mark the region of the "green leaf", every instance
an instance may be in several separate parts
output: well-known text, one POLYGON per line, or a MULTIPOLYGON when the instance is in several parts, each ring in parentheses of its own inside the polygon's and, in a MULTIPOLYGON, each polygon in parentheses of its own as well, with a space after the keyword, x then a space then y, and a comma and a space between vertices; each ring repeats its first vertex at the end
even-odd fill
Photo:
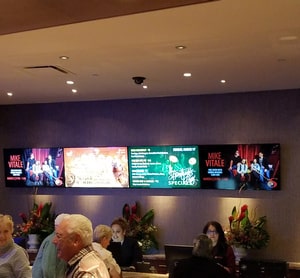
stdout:
POLYGON ((147 223, 150 223, 154 217, 154 210, 152 209, 148 211, 141 219, 140 223, 143 225, 147 223))
POLYGON ((235 219, 237 216, 237 210, 235 205, 232 210, 232 215, 235 219))

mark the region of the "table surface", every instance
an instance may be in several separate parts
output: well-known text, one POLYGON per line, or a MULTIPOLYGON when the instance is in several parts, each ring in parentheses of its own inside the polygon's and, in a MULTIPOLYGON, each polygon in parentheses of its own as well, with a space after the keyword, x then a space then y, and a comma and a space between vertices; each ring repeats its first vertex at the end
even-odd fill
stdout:
POLYGON ((122 272, 122 277, 125 278, 168 278, 168 274, 164 274, 150 273, 133 272, 122 272))

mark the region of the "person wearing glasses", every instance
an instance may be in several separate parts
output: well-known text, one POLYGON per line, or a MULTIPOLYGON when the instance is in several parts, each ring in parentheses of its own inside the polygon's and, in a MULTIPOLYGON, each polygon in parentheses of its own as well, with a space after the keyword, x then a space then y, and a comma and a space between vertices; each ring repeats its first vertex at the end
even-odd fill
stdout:
POLYGON ((67 262, 67 269, 64 278, 73 278, 77 277, 92 278, 110 278, 108 271, 103 261, 100 256, 92 247, 93 233, 92 223, 86 216, 79 214, 72 214, 63 218, 63 219, 55 228, 55 235, 52 242, 57 246, 57 257, 67 262))
POLYGON ((207 235, 212 241, 213 245, 212 251, 212 255, 215 262, 222 266, 223 268, 227 270, 231 277, 235 277, 236 267, 236 262, 234 253, 232 247, 228 244, 222 227, 221 224, 215 221, 210 221, 204 226, 203 231, 203 233, 207 235))

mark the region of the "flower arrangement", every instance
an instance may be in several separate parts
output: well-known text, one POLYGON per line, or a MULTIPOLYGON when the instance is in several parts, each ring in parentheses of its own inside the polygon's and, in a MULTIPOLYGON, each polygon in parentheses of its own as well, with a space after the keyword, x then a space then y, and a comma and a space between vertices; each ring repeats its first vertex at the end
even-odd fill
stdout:
POLYGON ((152 209, 145 213, 145 215, 141 217, 140 214, 140 206, 137 202, 130 207, 127 203, 123 207, 123 218, 127 220, 128 225, 128 229, 127 234, 129 236, 137 239, 142 249, 143 253, 148 253, 152 248, 158 250, 158 243, 156 239, 155 234, 157 231, 157 227, 153 225, 154 210, 152 209))
POLYGON ((51 212, 52 203, 48 202, 44 204, 39 204, 39 205, 34 202, 32 209, 27 216, 24 212, 19 214, 22 220, 22 224, 17 225, 17 231, 15 236, 26 236, 29 234, 38 234, 41 240, 54 231, 54 226, 55 214, 51 212))
POLYGON ((230 225, 229 230, 225 231, 225 233, 228 243, 235 246, 244 248, 249 249, 260 249, 267 246, 269 242, 270 238, 269 233, 266 231, 265 226, 267 220, 266 216, 263 216, 256 218, 254 213, 253 217, 250 217, 248 207, 246 204, 241 207, 240 212, 237 209, 235 205, 229 218, 229 223, 230 225))

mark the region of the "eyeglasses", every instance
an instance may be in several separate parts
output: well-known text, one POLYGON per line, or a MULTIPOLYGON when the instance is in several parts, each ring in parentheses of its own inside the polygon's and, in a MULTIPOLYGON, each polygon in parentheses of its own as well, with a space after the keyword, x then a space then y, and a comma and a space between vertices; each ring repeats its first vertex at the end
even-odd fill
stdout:
POLYGON ((215 230, 207 230, 206 234, 208 235, 211 234, 215 235, 219 233, 215 230))

